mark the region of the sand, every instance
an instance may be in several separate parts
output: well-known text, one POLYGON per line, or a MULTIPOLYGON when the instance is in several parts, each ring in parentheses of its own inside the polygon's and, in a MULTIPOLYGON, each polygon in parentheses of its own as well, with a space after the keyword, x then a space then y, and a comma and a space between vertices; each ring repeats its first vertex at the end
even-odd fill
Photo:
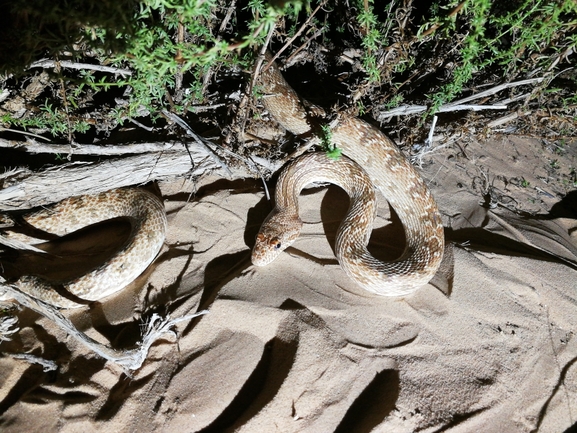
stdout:
MULTIPOLYGON (((304 232, 295 245, 268 267, 253 268, 249 255, 258 227, 270 209, 258 180, 228 181, 209 175, 196 184, 180 181, 160 184, 170 221, 165 247, 155 264, 131 286, 96 306, 65 312, 78 328, 99 341, 128 349, 139 339, 141 322, 153 312, 176 317, 207 308, 210 313, 177 326, 175 334, 154 344, 143 367, 129 374, 113 363, 104 361, 43 317, 26 309, 19 313, 21 331, 10 342, 0 345, 0 429, 4 432, 270 432, 563 432, 577 421, 577 237, 575 209, 569 200, 557 203, 572 188, 547 169, 555 153, 536 140, 502 138, 436 150, 421 170, 443 213, 449 247, 446 264, 434 282, 403 298, 379 297, 359 290, 338 266, 332 251, 335 231, 347 205, 347 197, 338 188, 313 188, 301 197, 304 232), (55 362, 58 370, 45 372, 41 366, 10 356, 15 353, 28 353, 55 362)), ((375 256, 392 257, 402 246, 402 231, 383 201, 371 243, 375 256)), ((575 158, 566 154, 557 172, 568 171, 575 158)))

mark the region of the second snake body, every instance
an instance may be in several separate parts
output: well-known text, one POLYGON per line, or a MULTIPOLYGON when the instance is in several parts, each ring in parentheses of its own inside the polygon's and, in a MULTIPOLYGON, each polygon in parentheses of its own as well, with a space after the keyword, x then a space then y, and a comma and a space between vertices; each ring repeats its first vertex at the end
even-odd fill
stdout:
MULTIPOLYGON (((15 286, 21 290, 51 305, 63 308, 76 308, 84 305, 59 294, 59 287, 74 297, 87 301, 99 300, 117 292, 129 284, 141 274, 156 257, 164 242, 167 225, 166 213, 162 201, 154 195, 140 188, 126 188, 113 190, 97 194, 72 197, 50 206, 24 216, 24 220, 33 227, 58 236, 63 236, 87 226, 118 217, 127 218, 131 224, 131 233, 126 243, 106 262, 77 279, 56 284, 34 276, 25 276, 16 281, 15 286)), ((0 289, 0 300, 10 299, 0 289)))

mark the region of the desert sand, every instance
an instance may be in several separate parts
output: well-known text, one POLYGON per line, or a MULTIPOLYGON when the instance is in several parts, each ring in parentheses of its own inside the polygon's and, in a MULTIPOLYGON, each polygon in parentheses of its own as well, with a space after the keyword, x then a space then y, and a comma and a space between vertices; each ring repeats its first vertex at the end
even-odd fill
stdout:
MULTIPOLYGON (((348 205, 347 196, 336 188, 314 187, 300 197, 305 230, 294 246, 266 268, 254 268, 250 262, 250 252, 258 227, 272 206, 264 197, 261 182, 251 179, 231 181, 210 175, 195 182, 181 180, 159 184, 169 217, 166 245, 155 263, 131 286, 100 304, 64 313, 78 328, 97 340, 119 348, 130 348, 139 340, 141 322, 153 312, 176 317, 207 309, 210 313, 177 326, 174 334, 154 343, 142 368, 130 373, 92 353, 46 318, 25 309, 19 313, 19 333, 0 346, 0 429, 4 432, 258 432, 563 432, 577 422, 577 227, 574 189, 557 176, 575 166, 575 155, 565 154, 562 159, 539 140, 496 136, 484 142, 470 141, 439 148, 424 158, 421 171, 438 202, 444 220, 447 242, 446 264, 434 282, 403 298, 380 297, 359 290, 337 265, 332 249, 335 231, 348 205), (43 367, 11 355, 25 352, 56 363, 56 371, 43 371, 43 367)), ((382 199, 371 247, 376 257, 392 258, 402 250, 402 229, 382 199)))

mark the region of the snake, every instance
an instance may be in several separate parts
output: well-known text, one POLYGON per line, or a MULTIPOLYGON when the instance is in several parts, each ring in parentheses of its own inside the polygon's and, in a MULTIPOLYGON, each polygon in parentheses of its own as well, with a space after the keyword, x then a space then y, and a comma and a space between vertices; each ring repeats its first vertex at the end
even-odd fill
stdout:
MULTIPOLYGON (((85 227, 115 218, 125 218, 131 223, 131 231, 127 241, 108 260, 81 276, 70 281, 49 281, 38 276, 26 275, 19 278, 13 284, 16 288, 37 299, 58 308, 77 308, 90 301, 97 301, 120 291, 138 277, 155 259, 164 242, 167 226, 167 218, 163 202, 155 195, 141 188, 132 187, 115 189, 96 194, 88 194, 69 198, 21 216, 23 221, 34 228, 58 236, 63 236, 85 227)), ((0 300, 9 301, 9 296, 0 289, 0 300)))
MULTIPOLYGON (((306 185, 315 182, 333 183, 343 188, 350 198, 349 210, 338 228, 335 243, 335 254, 342 269, 357 285, 371 293, 384 296, 403 296, 413 293, 433 278, 442 261, 444 249, 444 230, 438 206, 424 180, 401 152, 394 142, 377 128, 363 120, 343 113, 328 124, 330 130, 328 134, 333 145, 342 152, 342 156, 335 160, 318 151, 306 154, 294 160, 282 171, 275 189, 275 206, 260 227, 251 256, 252 265, 265 266, 274 260, 299 237, 303 223, 298 214, 298 196, 306 185), (403 227, 406 243, 404 250, 397 259, 385 262, 373 257, 367 248, 375 217, 375 187, 379 190, 396 213, 403 227)), ((318 129, 319 119, 328 118, 326 111, 302 99, 286 81, 271 55, 267 53, 264 60, 269 62, 260 72, 258 82, 264 108, 284 129, 297 136, 312 137, 318 129)))

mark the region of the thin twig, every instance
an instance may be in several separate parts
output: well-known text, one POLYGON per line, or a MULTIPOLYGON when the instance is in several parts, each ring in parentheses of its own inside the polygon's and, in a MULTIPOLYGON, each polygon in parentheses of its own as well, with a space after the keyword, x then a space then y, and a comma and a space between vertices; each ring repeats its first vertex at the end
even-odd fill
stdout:
POLYGON ((504 124, 516 119, 520 116, 517 112, 514 112, 501 117, 497 119, 493 120, 487 124, 487 128, 492 128, 503 125, 504 124))
POLYGON ((15 130, 13 129, 0 127, 0 132, 11 132, 19 134, 31 136, 40 139, 48 141, 50 141, 49 139, 40 135, 32 133, 25 131, 15 130))
MULTIPOLYGON (((68 142, 71 143, 73 142, 72 131, 72 124, 71 124, 69 108, 64 81, 60 75, 59 79, 62 95, 62 100, 66 116, 67 128, 68 142)), ((71 152, 68 154, 68 158, 70 161, 71 152)), ((58 66, 57 69, 60 70, 60 66, 58 66)), ((59 65, 59 62, 56 64, 59 65)))
POLYGON ((444 107, 464 104, 464 103, 495 94, 503 90, 514 87, 536 83, 539 83, 546 79, 546 77, 538 77, 509 83, 505 83, 479 93, 470 96, 444 105, 444 107))
POLYGON ((520 101, 518 100, 523 100, 531 96, 531 92, 527 92, 529 93, 526 93, 502 100, 497 102, 496 104, 501 105, 507 105, 513 102, 520 101))
MULTIPOLYGON (((299 29, 281 48, 273 57, 269 64, 265 68, 265 70, 291 45, 293 41, 299 37, 300 35, 310 23, 317 12, 326 4, 327 0, 323 0, 313 11, 299 29)), ((266 43, 265 46, 269 46, 266 43)))
POLYGON ((323 33, 323 29, 318 29, 315 33, 306 39, 291 55, 287 60, 286 64, 290 64, 297 55, 302 51, 309 45, 311 41, 315 39, 323 33))
MULTIPOLYGON (((180 49, 178 49, 175 57, 178 63, 179 62, 175 75, 175 81, 174 94, 178 95, 182 87, 183 81, 182 63, 180 63, 179 60, 182 60, 182 53, 180 49)), ((184 27, 181 20, 179 19, 177 31, 177 43, 181 45, 184 41, 184 27)))
POLYGON ((141 128, 149 132, 153 132, 154 130, 154 128, 153 127, 149 127, 134 119, 135 118, 128 117, 128 120, 132 123, 141 128))
POLYGON ((192 105, 188 107, 189 111, 196 113, 210 111, 221 107, 227 105, 224 103, 215 103, 217 104, 205 105, 192 105))
POLYGON ((438 118, 435 114, 433 117, 433 118, 430 130, 428 136, 428 137, 425 142, 426 147, 430 147, 432 145, 433 139, 434 131, 438 118))
POLYGON ((385 112, 379 113, 377 117, 377 121, 381 122, 387 119, 395 116, 399 116, 410 115, 419 113, 427 111, 427 106, 423 105, 413 105, 411 106, 407 105, 403 105, 390 110, 385 112))
MULTIPOLYGON (((213 160, 229 173, 230 176, 232 174, 226 165, 214 151, 213 149, 206 144, 205 140, 201 139, 201 137, 197 135, 187 123, 177 115, 166 110, 162 110, 162 114, 170 120, 177 124, 184 129, 187 135, 191 136, 198 145, 207 149, 212 156, 213 160)), ((186 143, 184 143, 190 158, 194 168, 194 161, 191 154, 189 149, 186 143)))
MULTIPOLYGON (((236 9, 236 0, 232 0, 227 10, 227 12, 221 23, 218 31, 219 37, 220 38, 220 36, 225 30, 232 16, 232 15, 236 9)), ((216 40, 220 41, 220 39, 216 40)))
MULTIPOLYGON (((222 40, 222 35, 226 28, 233 14, 236 9, 236 0, 232 0, 230 5, 228 7, 227 12, 220 25, 216 39, 215 43, 220 43, 222 40)), ((212 63, 208 68, 203 75, 201 93, 204 96, 211 81, 214 74, 214 68, 212 63)), ((188 105, 185 109, 188 110, 188 105)))
MULTIPOLYGON (((271 26, 263 44, 260 49, 254 66, 250 82, 249 83, 249 87, 245 93, 245 95, 252 95, 252 91, 255 85, 261 70, 261 67, 265 57, 265 54, 268 48, 271 39, 276 27, 276 22, 275 25, 271 25, 271 26)), ((270 64, 265 67, 269 67, 270 64)), ((245 129, 243 128, 241 132, 245 129)))
POLYGON ((78 63, 67 61, 61 61, 57 62, 53 60, 43 59, 32 63, 28 68, 34 68, 38 67, 43 68, 47 68, 56 67, 58 62, 60 67, 81 70, 93 70, 103 72, 118 74, 124 77, 132 75, 132 71, 129 70, 106 66, 89 64, 83 63, 78 63))
MULTIPOLYGON (((261 178, 263 177, 260 171, 252 161, 237 154, 217 144, 203 138, 195 133, 185 121, 175 114, 163 111, 163 115, 170 115, 170 119, 174 121, 186 130, 188 134, 194 138, 196 142, 209 150, 213 155, 217 156, 217 154, 213 148, 213 146, 230 156, 243 162, 250 170, 255 171, 261 178)), ((223 168, 232 176, 232 174, 227 166, 220 166, 223 168)))
MULTIPOLYGON (((254 65, 251 77, 246 86, 236 112, 235 121, 238 126, 237 130, 238 132, 238 136, 243 137, 247 118, 246 108, 250 97, 252 96, 253 89, 256 83, 265 55, 268 45, 276 27, 276 23, 271 26, 263 44, 257 57, 254 65)), ((228 144, 232 141, 232 127, 229 133, 223 141, 228 144)))
MULTIPOLYGON (((447 18, 451 18, 457 15, 467 2, 468 1, 464 1, 458 5, 448 14, 447 18)), ((431 34, 435 31, 440 27, 441 27, 441 24, 434 24, 434 25, 422 34, 421 33, 420 38, 423 38, 431 34)), ((420 37, 416 36, 415 35, 415 39, 418 39, 420 37)))

